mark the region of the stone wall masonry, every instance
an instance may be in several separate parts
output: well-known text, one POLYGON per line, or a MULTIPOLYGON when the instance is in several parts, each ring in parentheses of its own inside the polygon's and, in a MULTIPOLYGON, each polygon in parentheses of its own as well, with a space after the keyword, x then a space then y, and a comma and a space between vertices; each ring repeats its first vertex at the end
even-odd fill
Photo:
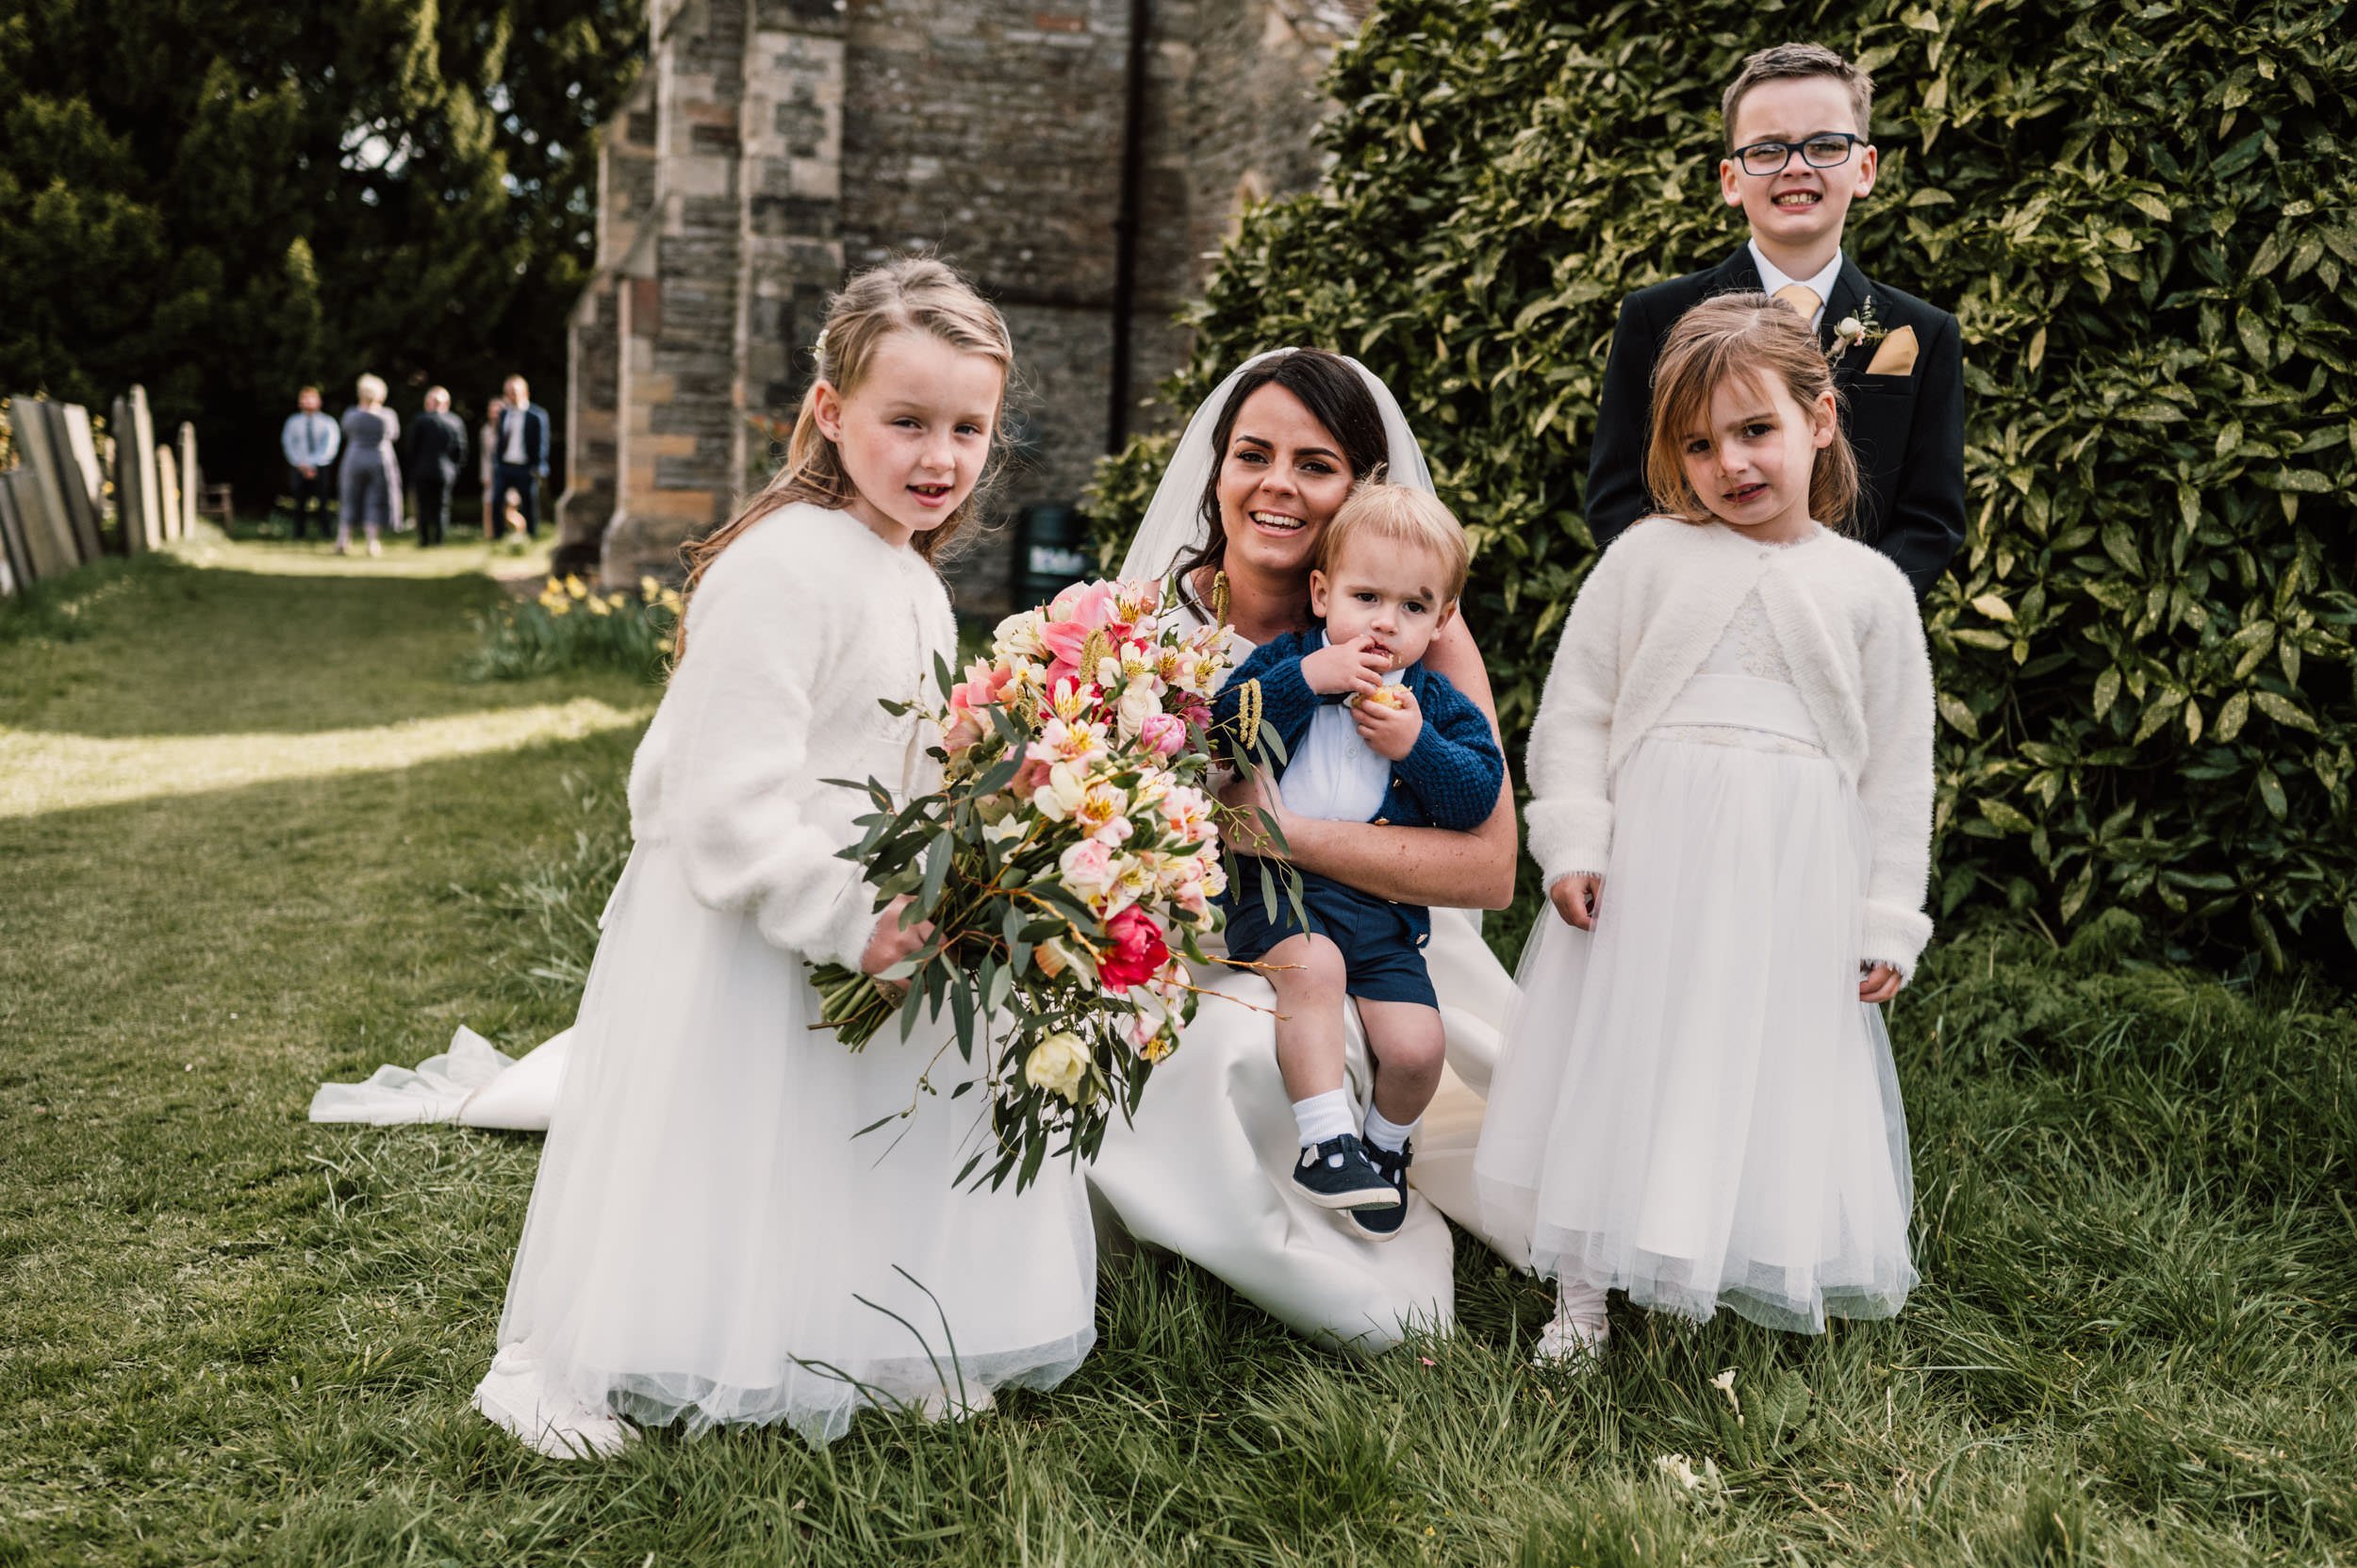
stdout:
MULTIPOLYGON (((618 114, 601 175, 600 272, 575 316, 575 471, 585 477, 561 511, 566 538, 587 537, 604 486, 612 494, 602 576, 619 586, 647 569, 676 576, 678 544, 721 522, 772 459, 747 415, 790 415, 805 387, 825 299, 849 270, 922 248, 956 263, 1007 313, 1018 355, 1010 426, 1021 448, 999 486, 998 518, 1027 503, 1077 502, 1117 425, 1149 429, 1178 412, 1153 407, 1150 394, 1188 351, 1174 314, 1197 289, 1242 190, 1280 194, 1315 177, 1316 71, 1364 8, 1360 0, 1156 0, 1146 61, 1146 140, 1130 318, 1131 374, 1119 421, 1111 385, 1132 0, 650 0, 652 56, 644 91, 618 114)), ((1004 533, 967 550, 952 575, 968 608, 1001 608, 1011 573, 1004 533)))

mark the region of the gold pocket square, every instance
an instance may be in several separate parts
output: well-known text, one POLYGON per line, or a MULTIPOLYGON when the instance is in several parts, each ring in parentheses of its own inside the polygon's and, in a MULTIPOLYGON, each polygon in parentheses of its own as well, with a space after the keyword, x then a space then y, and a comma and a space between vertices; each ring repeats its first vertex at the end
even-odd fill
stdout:
POLYGON ((1911 326, 1902 326, 1882 339, 1866 370, 1866 374, 1901 376, 1910 373, 1918 358, 1919 349, 1917 338, 1911 326))

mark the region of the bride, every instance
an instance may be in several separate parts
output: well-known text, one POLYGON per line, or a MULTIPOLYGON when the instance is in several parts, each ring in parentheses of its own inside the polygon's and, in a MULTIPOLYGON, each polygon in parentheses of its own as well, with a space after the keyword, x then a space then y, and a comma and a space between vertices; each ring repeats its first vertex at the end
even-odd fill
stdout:
MULTIPOLYGON (((1204 982, 1232 1001, 1207 997, 1175 1054, 1160 1065, 1132 1124, 1113 1126, 1089 1174, 1097 1197, 1137 1239, 1187 1256, 1302 1334, 1365 1352, 1390 1348, 1410 1329, 1442 1329, 1454 1319, 1452 1246, 1444 1213, 1480 1233, 1470 1166, 1512 982, 1482 942, 1472 908, 1502 906, 1510 899, 1518 841, 1509 795, 1474 833, 1294 817, 1273 795, 1256 801, 1243 785, 1235 799, 1271 810, 1295 864, 1384 897, 1434 906, 1428 965, 1447 1030, 1449 1068, 1418 1132, 1410 1211, 1397 1236, 1381 1245, 1356 1238, 1298 1195, 1289 1172, 1298 1154, 1296 1129, 1276 1060, 1269 984, 1252 972, 1223 969, 1204 982)), ((1258 642, 1311 625, 1308 578, 1319 534, 1358 481, 1382 467, 1391 482, 1431 489, 1430 472, 1395 401, 1381 381, 1354 360, 1313 350, 1278 350, 1250 359, 1217 388, 1190 420, 1120 570, 1124 578, 1178 576, 1181 612, 1202 620, 1226 614, 1239 663, 1258 642)), ((1459 615, 1434 638, 1425 659, 1496 719, 1481 655, 1459 615)), ((1363 1111, 1373 1073, 1355 1007, 1346 1008, 1349 1091, 1363 1111)))
MULTIPOLYGON (((1241 785, 1238 803, 1260 803, 1276 817, 1294 863, 1382 896, 1432 906, 1428 966, 1446 1026, 1449 1067, 1419 1130, 1411 1208, 1397 1236, 1381 1245, 1355 1238, 1296 1195, 1289 1177, 1298 1140, 1275 1055, 1271 988, 1257 974, 1225 968, 1201 980, 1231 1000, 1207 998, 1176 1053, 1160 1066, 1132 1125, 1115 1123, 1088 1176, 1101 1207, 1137 1240, 1184 1255, 1305 1336, 1368 1353, 1394 1346, 1409 1329, 1444 1329, 1454 1318, 1452 1244, 1444 1213, 1517 1263, 1519 1248, 1481 1230, 1470 1167, 1513 982, 1482 942, 1475 909, 1504 906, 1511 895, 1518 839, 1509 798, 1474 833, 1298 818, 1241 785)), ((1357 481, 1383 467, 1392 482, 1431 489, 1429 470, 1396 402, 1382 382, 1356 361, 1312 349, 1261 354, 1234 371, 1192 416, 1122 566, 1124 578, 1178 576, 1183 615, 1228 619, 1239 662, 1258 641, 1310 624, 1308 576, 1318 535, 1357 481)), ((452 1052, 410 1071, 387 1066, 364 1085, 325 1085, 312 1106, 314 1120, 454 1120, 478 1127, 545 1129, 571 1041, 561 1033, 504 1071, 504 1059, 463 1030, 452 1052)), ((1495 718, 1481 655, 1460 614, 1434 639, 1425 660, 1495 718)), ((1373 1079, 1355 1008, 1347 1009, 1349 1090, 1363 1110, 1373 1079)))

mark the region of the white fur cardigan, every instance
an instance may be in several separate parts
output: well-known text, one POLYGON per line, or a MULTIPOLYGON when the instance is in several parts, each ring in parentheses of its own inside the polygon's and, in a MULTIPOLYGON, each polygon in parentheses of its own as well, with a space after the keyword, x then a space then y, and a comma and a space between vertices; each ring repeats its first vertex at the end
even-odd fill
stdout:
POLYGON ((1566 874, 1604 870, 1612 841, 1612 780, 1625 758, 1698 669, 1754 588, 1829 755, 1856 787, 1870 827, 1872 861, 1863 916, 1862 955, 1910 973, 1932 931, 1924 911, 1932 817, 1934 694, 1920 617, 1905 577, 1875 550, 1830 532, 1787 549, 1755 543, 1730 528, 1654 518, 1634 525, 1609 546, 1574 602, 1556 655, 1525 755, 1532 798, 1526 816, 1530 850, 1550 887, 1566 874))
POLYGON ((865 795, 824 781, 881 779, 888 788, 931 787, 931 767, 917 741, 930 738, 917 715, 893 716, 878 701, 933 699, 932 658, 955 658, 955 624, 942 579, 913 549, 889 545, 848 513, 795 503, 758 520, 714 560, 687 606, 685 650, 635 757, 628 788, 634 835, 643 850, 677 856, 692 895, 710 908, 745 915, 769 944, 816 961, 856 965, 877 921, 873 889, 838 852, 861 837, 853 818, 871 808, 865 795))

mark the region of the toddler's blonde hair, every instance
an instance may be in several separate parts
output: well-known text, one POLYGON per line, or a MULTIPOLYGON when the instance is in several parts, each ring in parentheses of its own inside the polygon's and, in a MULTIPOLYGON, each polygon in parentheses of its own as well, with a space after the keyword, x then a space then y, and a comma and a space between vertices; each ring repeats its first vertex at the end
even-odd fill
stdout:
POLYGON ((1329 576, 1345 545, 1360 537, 1409 545, 1431 552, 1442 564, 1445 584, 1442 591, 1444 603, 1454 603, 1460 598, 1469 571, 1471 546, 1463 528, 1447 506, 1428 490, 1387 482, 1380 471, 1357 485, 1318 537, 1312 566, 1329 576))

